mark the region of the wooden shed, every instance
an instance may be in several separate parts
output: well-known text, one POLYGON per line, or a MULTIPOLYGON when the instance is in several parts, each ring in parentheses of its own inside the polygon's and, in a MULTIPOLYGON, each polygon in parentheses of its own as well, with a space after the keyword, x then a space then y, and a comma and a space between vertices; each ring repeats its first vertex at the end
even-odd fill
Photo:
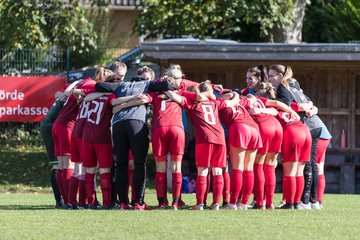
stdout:
MULTIPOLYGON (((280 64, 292 67, 295 77, 300 83, 303 90, 312 100, 319 109, 319 115, 327 126, 333 137, 328 153, 329 166, 335 166, 340 175, 334 177, 340 179, 345 176, 344 183, 350 181, 354 182, 346 192, 360 192, 360 176, 359 172, 360 156, 360 137, 356 134, 360 134, 360 44, 305 44, 253 43, 242 43, 226 40, 209 40, 201 41, 193 39, 189 40, 176 39, 174 40, 163 40, 155 42, 146 42, 141 45, 142 51, 149 60, 158 64, 162 67, 166 67, 172 63, 180 64, 187 78, 198 82, 209 79, 214 83, 222 84, 227 88, 243 88, 245 84, 245 76, 248 68, 262 64, 266 66, 273 64, 280 64), (341 144, 341 134, 346 140, 345 146, 341 144), (355 186, 356 180, 359 184, 355 186)), ((339 192, 343 189, 338 183, 339 192)))

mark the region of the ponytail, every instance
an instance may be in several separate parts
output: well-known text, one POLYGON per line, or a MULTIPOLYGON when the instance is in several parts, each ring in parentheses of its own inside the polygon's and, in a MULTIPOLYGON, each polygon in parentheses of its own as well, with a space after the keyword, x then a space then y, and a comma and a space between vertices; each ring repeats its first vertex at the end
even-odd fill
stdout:
POLYGON ((256 67, 260 70, 260 82, 267 82, 268 80, 268 76, 266 67, 263 65, 261 64, 256 67))
POLYGON ((289 66, 285 66, 283 76, 280 82, 286 89, 289 89, 289 83, 291 79, 293 76, 293 72, 291 67, 289 66))
POLYGON ((291 79, 293 76, 293 72, 291 67, 289 66, 287 66, 276 64, 272 65, 268 68, 282 75, 281 79, 280 80, 280 84, 281 84, 287 89, 289 89, 289 83, 291 79))

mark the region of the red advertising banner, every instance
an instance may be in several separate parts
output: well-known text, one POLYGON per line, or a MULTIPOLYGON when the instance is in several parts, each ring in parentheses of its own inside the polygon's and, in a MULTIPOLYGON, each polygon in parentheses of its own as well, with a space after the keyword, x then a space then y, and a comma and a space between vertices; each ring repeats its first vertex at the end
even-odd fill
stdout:
POLYGON ((66 79, 62 76, 32 76, 22 77, 0 76, 0 122, 40 122, 47 113, 54 102, 54 94, 58 91, 63 91, 66 85, 66 79))

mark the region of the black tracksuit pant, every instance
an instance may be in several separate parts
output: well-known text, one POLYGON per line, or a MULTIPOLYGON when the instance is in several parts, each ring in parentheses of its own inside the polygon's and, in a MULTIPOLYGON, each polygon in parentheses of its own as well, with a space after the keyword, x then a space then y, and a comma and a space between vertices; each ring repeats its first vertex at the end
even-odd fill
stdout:
POLYGON ((131 150, 134 157, 134 163, 135 167, 134 176, 134 184, 136 199, 135 203, 142 205, 144 202, 144 197, 146 177, 146 160, 149 144, 147 125, 143 122, 138 120, 125 120, 114 123, 112 127, 112 135, 114 147, 114 151, 116 156, 116 180, 117 192, 119 196, 120 203, 127 203, 128 199, 126 195, 128 175, 129 150, 131 150))
POLYGON ((321 128, 317 128, 310 131, 312 139, 310 162, 307 162, 304 169, 304 176, 305 184, 303 194, 301 200, 303 203, 308 204, 310 201, 310 197, 312 202, 316 202, 318 197, 318 168, 316 162, 316 155, 318 140, 320 136, 321 132, 321 128))

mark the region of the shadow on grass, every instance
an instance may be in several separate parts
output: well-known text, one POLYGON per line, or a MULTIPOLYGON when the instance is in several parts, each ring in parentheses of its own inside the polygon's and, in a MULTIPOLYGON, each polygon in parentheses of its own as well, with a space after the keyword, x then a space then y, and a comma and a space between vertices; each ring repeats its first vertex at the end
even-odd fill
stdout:
POLYGON ((30 211, 37 210, 52 210, 56 208, 52 205, 0 205, 0 210, 32 210, 30 211))

